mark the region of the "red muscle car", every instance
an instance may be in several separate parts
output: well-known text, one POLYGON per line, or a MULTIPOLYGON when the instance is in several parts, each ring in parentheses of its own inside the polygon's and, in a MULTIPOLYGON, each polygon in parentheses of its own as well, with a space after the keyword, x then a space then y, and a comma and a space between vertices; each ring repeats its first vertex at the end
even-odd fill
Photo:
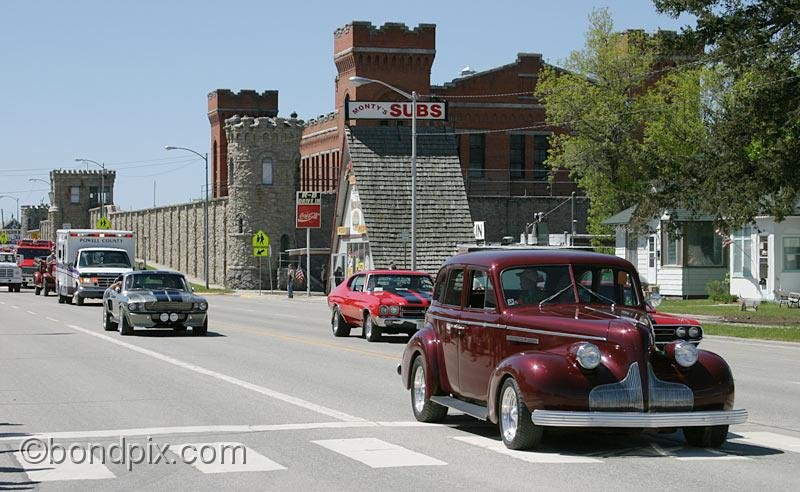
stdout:
POLYGON ((412 410, 418 421, 435 422, 444 419, 449 407, 497 424, 506 447, 521 450, 539 445, 544 427, 564 427, 658 429, 664 432, 681 428, 690 445, 719 448, 726 439, 729 425, 746 422, 747 411, 734 408, 734 381, 728 365, 719 355, 697 348, 703 333, 697 322, 657 313, 646 303, 635 268, 627 261, 613 256, 569 250, 531 250, 523 251, 483 251, 449 258, 437 276, 432 300, 423 327, 408 342, 398 372, 411 395, 412 410))
POLYGON ((433 284, 431 276, 424 272, 405 270, 371 270, 354 274, 331 291, 327 299, 332 312, 331 324, 334 337, 349 336, 351 328, 361 326, 363 335, 369 342, 378 341, 383 333, 415 333, 421 325, 426 311, 430 303, 433 284))

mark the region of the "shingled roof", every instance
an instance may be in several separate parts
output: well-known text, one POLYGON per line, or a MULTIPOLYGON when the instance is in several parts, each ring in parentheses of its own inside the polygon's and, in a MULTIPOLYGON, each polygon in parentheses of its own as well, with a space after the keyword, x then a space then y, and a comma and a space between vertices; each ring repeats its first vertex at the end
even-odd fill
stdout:
MULTIPOLYGON (((410 127, 355 127, 347 129, 347 144, 352 166, 351 173, 355 176, 374 265, 379 268, 386 267, 393 261, 403 263, 405 245, 400 236, 402 230, 410 231, 411 189, 410 161, 411 137, 410 127)), ((440 268, 444 260, 455 253, 457 244, 473 241, 472 222, 453 133, 443 134, 443 128, 418 128, 417 148, 417 269, 434 273, 440 268)))

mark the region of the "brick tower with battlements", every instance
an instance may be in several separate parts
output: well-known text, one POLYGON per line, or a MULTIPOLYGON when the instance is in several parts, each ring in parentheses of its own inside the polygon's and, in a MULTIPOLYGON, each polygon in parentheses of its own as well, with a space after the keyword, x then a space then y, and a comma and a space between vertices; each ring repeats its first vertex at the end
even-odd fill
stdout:
POLYGON ((227 139, 225 129, 225 120, 235 115, 257 117, 275 117, 278 113, 278 91, 270 90, 259 93, 254 90, 242 90, 236 93, 226 89, 218 89, 208 94, 208 116, 211 127, 211 161, 212 173, 211 190, 213 198, 228 196, 229 163, 227 157, 227 139))

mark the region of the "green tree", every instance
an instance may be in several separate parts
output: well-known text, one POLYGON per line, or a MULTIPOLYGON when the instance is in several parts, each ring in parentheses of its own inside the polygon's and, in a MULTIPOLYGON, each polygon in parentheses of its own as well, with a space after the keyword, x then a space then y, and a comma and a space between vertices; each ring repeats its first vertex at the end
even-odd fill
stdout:
POLYGON ((710 88, 706 117, 708 136, 699 164, 680 176, 697 202, 698 209, 716 214, 729 230, 750 221, 757 215, 767 213, 780 219, 793 211, 800 189, 800 168, 797 163, 800 152, 800 3, 796 0, 747 1, 743 0, 654 0, 658 10, 677 16, 685 12, 697 18, 696 28, 685 28, 680 35, 685 42, 706 44, 706 59, 718 76, 717 84, 710 88), (703 181, 695 183, 688 179, 688 172, 701 176, 703 181))
POLYGON ((607 10, 596 10, 590 14, 585 48, 572 53, 564 63, 564 70, 551 67, 543 70, 537 84, 536 95, 545 105, 547 124, 564 129, 551 137, 551 151, 546 164, 554 169, 565 168, 590 198, 589 231, 594 234, 611 233, 601 221, 628 206, 638 205, 636 222, 640 224, 657 211, 677 189, 672 179, 675 164, 689 168, 685 156, 695 158, 704 139, 700 95, 701 70, 673 70, 673 38, 667 34, 648 35, 641 31, 615 32, 607 10))

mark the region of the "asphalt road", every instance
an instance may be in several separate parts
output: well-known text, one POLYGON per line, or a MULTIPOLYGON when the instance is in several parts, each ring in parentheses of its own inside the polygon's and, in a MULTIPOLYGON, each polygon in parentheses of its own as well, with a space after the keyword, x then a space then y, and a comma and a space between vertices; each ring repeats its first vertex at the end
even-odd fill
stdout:
POLYGON ((800 481, 800 345, 708 337, 701 346, 724 355, 732 367, 737 383, 737 406, 749 409, 750 422, 731 429, 730 441, 719 451, 686 448, 680 433, 633 436, 587 432, 550 432, 539 452, 508 452, 502 445, 496 427, 453 413, 443 425, 418 424, 413 418, 408 395, 394 371, 406 340, 405 336, 389 337, 381 343, 367 343, 356 328, 349 339, 335 339, 330 335, 327 306, 322 298, 255 296, 210 296, 209 336, 138 331, 132 338, 101 330, 99 302, 79 307, 32 295, 31 291, 15 294, 0 291, 0 489, 147 489, 212 490, 223 488, 319 490, 518 490, 522 489, 615 490, 669 489, 680 490, 796 490, 800 481), (184 462, 176 450, 188 443, 211 454, 221 450, 222 443, 240 443, 248 463, 184 462), (30 448, 22 454, 19 447, 32 438, 77 449, 74 462, 38 463, 30 448), (119 463, 121 454, 109 454, 104 465, 99 456, 124 440, 123 446, 170 448, 159 463, 119 463), (93 464, 79 454, 91 444, 103 446, 92 450, 93 464))

